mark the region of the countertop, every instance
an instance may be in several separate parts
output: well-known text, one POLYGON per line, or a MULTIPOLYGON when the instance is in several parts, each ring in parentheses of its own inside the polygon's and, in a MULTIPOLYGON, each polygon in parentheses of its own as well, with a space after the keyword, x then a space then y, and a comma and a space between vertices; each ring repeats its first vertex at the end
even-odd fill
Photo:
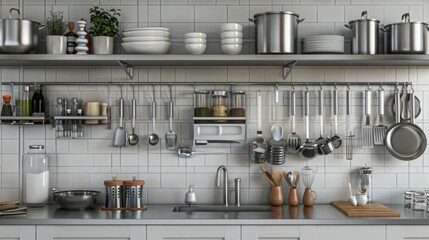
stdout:
POLYGON ((184 225, 188 224, 197 225, 222 225, 226 224, 231 225, 310 225, 420 225, 429 225, 429 219, 427 214, 422 211, 414 211, 401 205, 385 205, 401 213, 401 217, 395 218, 349 218, 330 205, 316 205, 311 208, 282 206, 276 209, 272 212, 261 212, 221 213, 217 212, 191 213, 184 213, 173 212, 174 205, 148 205, 148 211, 124 212, 109 212, 103 211, 98 207, 89 210, 79 211, 71 211, 59 209, 54 205, 44 206, 46 207, 32 208, 28 208, 27 215, 7 216, 0 217, 0 225, 107 225, 111 224, 120 225, 167 225, 171 224, 178 225, 184 225))

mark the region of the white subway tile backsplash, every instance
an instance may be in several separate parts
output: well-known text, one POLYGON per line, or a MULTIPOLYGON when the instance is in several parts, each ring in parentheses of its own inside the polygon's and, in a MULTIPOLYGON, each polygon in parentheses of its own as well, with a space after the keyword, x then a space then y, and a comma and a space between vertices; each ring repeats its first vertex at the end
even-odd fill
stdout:
POLYGON ((318 22, 344 22, 344 7, 342 6, 319 6, 318 9, 318 22), (335 12, 335 14, 331 14, 334 12, 335 12))

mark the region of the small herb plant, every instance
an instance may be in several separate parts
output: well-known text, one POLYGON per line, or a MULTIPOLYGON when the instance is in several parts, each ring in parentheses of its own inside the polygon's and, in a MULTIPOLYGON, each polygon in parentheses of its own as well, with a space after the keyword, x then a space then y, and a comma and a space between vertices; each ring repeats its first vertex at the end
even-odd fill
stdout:
POLYGON ((120 15, 120 9, 111 8, 110 10, 106 10, 97 6, 93 6, 95 7, 90 8, 89 13, 90 11, 91 16, 90 20, 93 26, 89 28, 90 32, 95 36, 104 36, 113 37, 119 35, 119 24, 118 17, 122 15, 120 15))
POLYGON ((50 17, 47 18, 46 25, 48 33, 48 35, 63 35, 66 29, 66 24, 67 24, 63 17, 63 12, 59 11, 56 12, 50 11, 50 17))

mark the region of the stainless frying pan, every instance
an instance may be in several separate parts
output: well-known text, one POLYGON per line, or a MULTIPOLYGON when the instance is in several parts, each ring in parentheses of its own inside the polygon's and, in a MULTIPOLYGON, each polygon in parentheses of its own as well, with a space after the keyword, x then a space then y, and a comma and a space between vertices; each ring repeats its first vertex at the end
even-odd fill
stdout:
MULTIPOLYGON (((385 139, 385 146, 392 156, 400 160, 409 161, 416 159, 422 155, 425 151, 427 143, 427 139, 425 134, 421 128, 415 124, 415 104, 414 91, 412 88, 411 97, 411 122, 401 122, 400 109, 400 104, 396 104, 396 123, 388 129, 385 139)), ((396 88, 395 95, 395 101, 398 103, 400 100, 399 90, 396 88)))

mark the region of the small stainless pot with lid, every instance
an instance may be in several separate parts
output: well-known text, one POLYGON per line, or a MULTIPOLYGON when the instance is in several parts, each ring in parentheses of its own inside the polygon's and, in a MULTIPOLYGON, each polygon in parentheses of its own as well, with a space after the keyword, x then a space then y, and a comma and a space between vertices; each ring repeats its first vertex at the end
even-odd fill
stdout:
POLYGON ((410 17, 409 13, 402 14, 401 22, 387 25, 383 27, 383 25, 381 30, 385 32, 385 52, 389 54, 424 54, 426 49, 426 41, 428 29, 428 24, 421 22, 410 22, 410 17))
POLYGON ((349 21, 349 24, 344 26, 350 29, 351 53, 354 54, 378 54, 379 50, 379 25, 380 21, 376 19, 369 19, 367 11, 363 11, 360 19, 349 21))
POLYGON ((39 30, 44 27, 39 24, 41 23, 21 19, 20 12, 17 8, 11 8, 9 14, 9 19, 2 19, 0 23, 0 53, 7 54, 18 54, 33 53, 37 53, 39 45, 39 30), (17 12, 19 18, 13 19, 12 14, 13 11, 17 12))
POLYGON ((298 53, 298 24, 305 20, 303 19, 299 19, 299 15, 293 12, 279 11, 269 11, 255 14, 253 19, 248 19, 256 24, 256 53, 261 54, 270 54, 277 53, 294 54, 298 53))

